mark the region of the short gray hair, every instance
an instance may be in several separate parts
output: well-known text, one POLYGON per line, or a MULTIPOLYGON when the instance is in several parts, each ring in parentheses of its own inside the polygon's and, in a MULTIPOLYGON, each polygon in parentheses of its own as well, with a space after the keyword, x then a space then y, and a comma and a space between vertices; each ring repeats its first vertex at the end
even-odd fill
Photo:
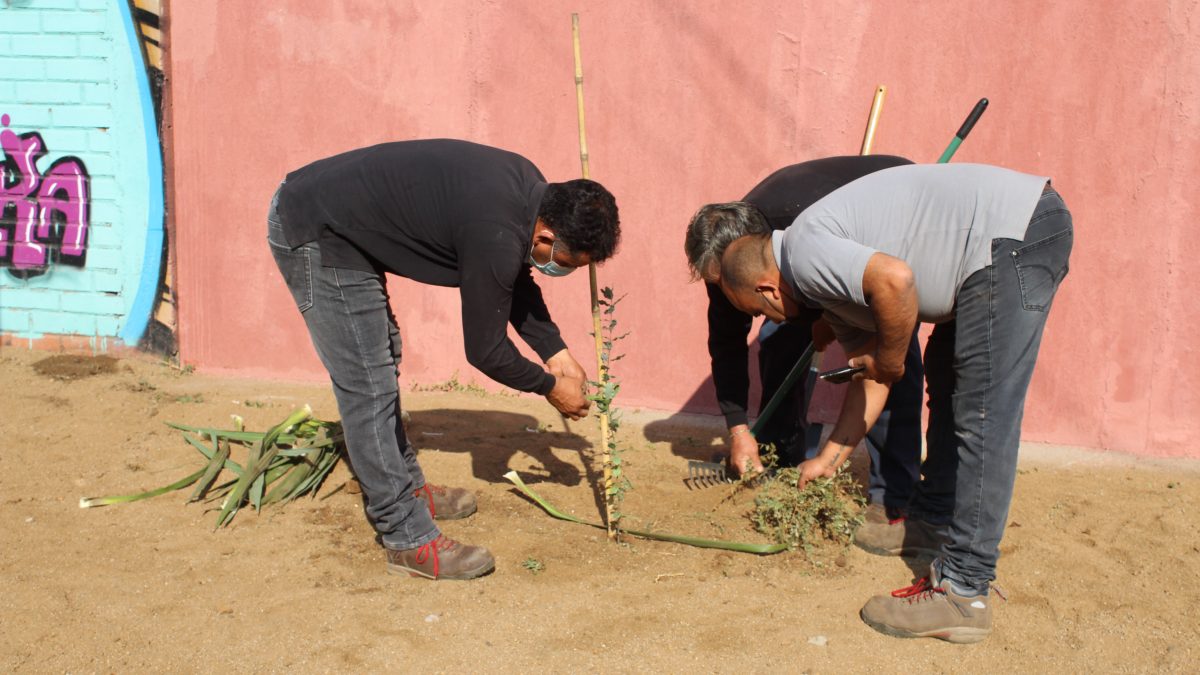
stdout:
POLYGON ((685 240, 685 250, 693 280, 700 279, 712 282, 719 276, 721 258, 726 249, 734 240, 747 235, 764 235, 770 233, 770 228, 763 214, 753 205, 747 202, 710 203, 700 208, 689 223, 685 240))

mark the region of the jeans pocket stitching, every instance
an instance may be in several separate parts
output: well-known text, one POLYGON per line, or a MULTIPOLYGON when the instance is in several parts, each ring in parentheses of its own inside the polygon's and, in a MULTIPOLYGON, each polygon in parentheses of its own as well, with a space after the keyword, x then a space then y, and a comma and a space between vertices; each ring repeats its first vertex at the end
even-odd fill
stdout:
POLYGON ((1054 243, 1065 237, 1073 234, 1073 231, 1070 227, 1057 233, 1036 241, 1014 249, 1013 253, 1014 257, 1018 257, 1024 253, 1031 252, 1054 243))
POLYGON ((1015 255, 1013 257, 1014 269, 1017 277, 1020 290, 1023 309, 1028 311, 1045 312, 1045 305, 1039 304, 1032 304, 1028 302, 1029 289, 1026 283, 1026 277, 1022 269, 1019 256, 1015 255))
POLYGON ((310 251, 306 248, 302 248, 304 264, 304 282, 305 302, 298 308, 302 314, 314 305, 313 297, 313 290, 311 260, 310 251))
MULTIPOLYGON (((1021 293, 1023 309, 1030 311, 1045 312, 1050 302, 1040 304, 1032 304, 1027 301, 1030 290, 1026 282, 1026 276, 1021 264, 1022 255, 1030 253, 1058 242, 1067 237, 1073 235, 1073 230, 1069 228, 1060 232, 1031 243, 1020 248, 1013 249, 1011 256, 1021 293)), ((1053 279, 1055 290, 1068 271, 1067 263, 1064 262, 1063 268, 1055 274, 1053 279)), ((1052 291, 1049 299, 1053 298, 1052 291)))
POLYGON ((269 246, 273 249, 273 253, 276 258, 290 258, 302 262, 303 268, 302 276, 303 276, 301 291, 298 295, 292 287, 293 280, 288 280, 285 274, 285 281, 300 312, 303 313, 313 306, 314 302, 313 297, 312 268, 310 250, 305 246, 294 249, 268 240, 269 246))

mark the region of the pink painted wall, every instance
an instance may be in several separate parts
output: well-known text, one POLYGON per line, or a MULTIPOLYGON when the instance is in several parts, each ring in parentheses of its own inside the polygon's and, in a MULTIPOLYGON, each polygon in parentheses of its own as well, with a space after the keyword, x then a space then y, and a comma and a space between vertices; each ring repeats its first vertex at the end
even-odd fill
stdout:
MULTIPOLYGON (((987 96, 992 105, 955 160, 987 162, 1052 176, 1075 214, 1077 233, 1072 269, 1052 313, 1027 408, 1025 439, 1161 455, 1200 455, 1188 441, 1200 434, 1199 279, 1184 263, 1200 256, 1200 206, 1195 185, 1200 173, 1200 13, 1197 2, 879 2, 803 0, 656 3, 631 1, 392 2, 297 0, 282 4, 173 2, 170 25, 175 215, 181 355, 203 371, 313 379, 323 374, 264 243, 268 197, 286 171, 334 152, 387 140, 452 136, 513 149, 532 159, 552 181, 579 174, 571 53, 570 11, 581 11, 591 174, 618 195, 624 229, 623 248, 601 271, 601 282, 627 294, 619 320, 634 333, 624 346, 622 406, 714 411, 708 380, 703 287, 688 283, 681 238, 688 218, 701 203, 738 197, 777 167, 811 158, 856 152, 875 85, 890 87, 874 151, 933 161, 978 97, 987 96)), ((391 290, 406 344, 405 377, 409 382, 486 379, 463 360, 456 292, 397 280, 391 290)), ((542 284, 571 349, 586 366, 591 360, 586 274, 542 284)))

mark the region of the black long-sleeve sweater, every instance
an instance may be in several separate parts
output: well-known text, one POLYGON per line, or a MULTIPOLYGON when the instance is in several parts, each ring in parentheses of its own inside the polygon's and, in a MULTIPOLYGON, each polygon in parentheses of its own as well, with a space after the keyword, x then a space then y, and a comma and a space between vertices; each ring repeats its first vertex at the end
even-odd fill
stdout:
POLYGON ((468 361, 491 378, 514 389, 546 395, 556 379, 537 364, 523 357, 506 334, 508 322, 544 361, 565 347, 527 264, 538 209, 548 184, 532 162, 511 152, 459 140, 438 139, 387 143, 355 150, 314 162, 289 174, 281 190, 278 208, 290 246, 318 241, 325 266, 394 273, 426 284, 460 288, 465 349, 468 361))
MULTIPOLYGON (((755 186, 743 199, 760 210, 773 230, 785 230, 803 210, 831 192, 861 177, 883 169, 913 162, 901 157, 882 155, 832 157, 805 162, 780 169, 755 186)), ((709 330, 708 347, 711 359, 712 374, 720 408, 729 427, 747 423, 747 411, 749 386, 747 337, 751 329, 752 319, 732 305, 715 284, 706 284, 709 300, 707 316, 709 330)))

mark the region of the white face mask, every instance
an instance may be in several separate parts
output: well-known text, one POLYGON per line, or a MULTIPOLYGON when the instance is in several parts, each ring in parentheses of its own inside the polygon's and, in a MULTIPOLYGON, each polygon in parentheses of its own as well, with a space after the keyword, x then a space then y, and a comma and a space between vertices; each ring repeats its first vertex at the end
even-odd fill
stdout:
POLYGON ((532 257, 533 249, 532 245, 527 259, 529 263, 541 273, 551 277, 564 277, 572 272, 577 268, 571 267, 561 266, 554 261, 554 256, 558 243, 556 239, 552 244, 550 259, 547 263, 539 263, 532 257))

